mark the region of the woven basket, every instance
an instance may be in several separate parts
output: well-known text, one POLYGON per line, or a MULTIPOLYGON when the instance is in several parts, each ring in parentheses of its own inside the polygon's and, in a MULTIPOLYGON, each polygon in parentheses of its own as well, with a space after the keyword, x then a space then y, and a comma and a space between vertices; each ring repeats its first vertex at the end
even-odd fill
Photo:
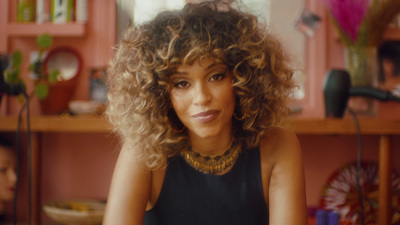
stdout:
POLYGON ((72 225, 94 225, 102 223, 105 207, 105 201, 89 200, 67 200, 65 201, 57 201, 44 204, 43 209, 46 214, 53 220, 59 223, 63 224, 72 225))

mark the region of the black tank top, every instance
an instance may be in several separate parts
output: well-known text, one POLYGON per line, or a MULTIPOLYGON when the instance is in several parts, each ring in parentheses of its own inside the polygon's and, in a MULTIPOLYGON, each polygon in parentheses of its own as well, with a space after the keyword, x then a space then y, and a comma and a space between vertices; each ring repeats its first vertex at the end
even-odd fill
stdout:
POLYGON ((268 224, 268 212, 263 195, 260 160, 260 152, 259 147, 251 150, 242 152, 232 169, 227 173, 223 175, 212 175, 202 173, 194 169, 189 165, 179 156, 174 157, 169 160, 166 170, 163 185, 160 194, 154 207, 145 213, 144 225, 264 225, 268 224))

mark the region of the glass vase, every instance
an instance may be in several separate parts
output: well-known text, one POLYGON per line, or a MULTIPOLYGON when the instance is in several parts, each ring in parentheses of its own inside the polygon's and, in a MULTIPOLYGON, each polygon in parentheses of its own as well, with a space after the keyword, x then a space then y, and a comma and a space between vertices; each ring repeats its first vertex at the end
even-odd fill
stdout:
MULTIPOLYGON (((377 47, 364 47, 366 46, 358 47, 355 46, 346 48, 345 52, 345 56, 346 68, 350 75, 353 88, 354 87, 376 87, 378 79, 378 72, 377 47)), ((367 97, 361 96, 353 96, 349 98, 348 107, 358 114, 375 116, 377 112, 377 104, 376 100, 367 97)))

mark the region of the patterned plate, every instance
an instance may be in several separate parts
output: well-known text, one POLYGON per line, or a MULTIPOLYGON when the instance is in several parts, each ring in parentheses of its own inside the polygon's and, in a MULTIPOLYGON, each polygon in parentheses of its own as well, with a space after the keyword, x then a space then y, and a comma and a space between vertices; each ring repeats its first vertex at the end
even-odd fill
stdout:
MULTIPOLYGON (((360 215, 359 217, 360 208, 359 197, 357 187, 357 163, 353 162, 343 166, 333 173, 329 178, 323 190, 320 200, 320 207, 324 209, 336 211, 341 215, 341 219, 351 221, 355 224, 360 224, 360 215)), ((376 162, 363 161, 361 165, 361 184, 364 195, 363 196, 364 201, 365 223, 369 225, 377 224, 378 218, 378 176, 379 172, 378 163, 376 162)), ((392 212, 393 210, 392 224, 400 224, 400 178, 396 173, 392 172, 392 212)))

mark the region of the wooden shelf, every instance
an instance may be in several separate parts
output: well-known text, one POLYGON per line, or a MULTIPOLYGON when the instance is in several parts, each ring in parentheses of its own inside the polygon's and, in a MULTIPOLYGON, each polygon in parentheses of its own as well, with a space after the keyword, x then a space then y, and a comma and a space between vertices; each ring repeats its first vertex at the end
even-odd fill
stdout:
MULTIPOLYGON (((35 116, 30 118, 30 127, 32 132, 81 132, 104 133, 108 133, 112 132, 111 126, 106 119, 99 116, 35 116)), ((7 132, 11 132, 17 130, 18 120, 17 116, 6 116, 4 117, 0 117, 0 131, 7 132)), ((27 130, 26 120, 24 117, 21 122, 21 130, 27 130)))
MULTIPOLYGON (((112 132, 111 126, 107 120, 99 116, 33 116, 30 121, 31 131, 36 132, 83 132, 106 133, 112 132)), ((286 122, 285 126, 299 134, 322 135, 352 135, 356 134, 356 127, 353 119, 349 118, 341 119, 290 119, 286 122)), ((359 120, 361 133, 365 135, 400 135, 400 120, 392 120, 369 118, 362 118, 359 120)), ((16 130, 18 120, 16 116, 4 116, 0 118, 0 132, 11 132, 16 130)), ((21 123, 21 129, 26 131, 26 119, 23 119, 21 123)))
MULTIPOLYGON (((390 135, 400 135, 400 120, 394 120, 370 118, 361 118, 359 122, 362 135, 380 135, 379 160, 379 177, 384 178, 379 181, 378 199, 380 207, 379 213, 380 223, 384 225, 389 224, 390 212, 390 186, 391 158, 390 135)), ((110 133, 112 132, 110 124, 106 119, 99 116, 35 116, 30 119, 31 129, 34 133, 33 143, 37 143, 32 150, 40 159, 39 140, 37 133, 50 132, 73 132, 110 133)), ((298 134, 311 135, 352 135, 356 134, 356 129, 355 122, 350 118, 341 119, 337 118, 323 119, 292 119, 288 120, 285 126, 292 130, 298 134)), ((18 119, 17 116, 0 116, 0 132, 16 132, 18 119)), ((40 201, 33 199, 32 202, 35 207, 34 211, 37 221, 40 215, 40 201)), ((40 171, 40 162, 33 160, 32 163, 33 171, 40 171)), ((21 129, 26 131, 26 117, 21 122, 21 129)), ((39 193, 39 187, 35 183, 32 193, 39 193)), ((34 181, 38 181, 39 173, 33 175, 34 181)))
MULTIPOLYGON (((298 134, 328 135, 353 135, 357 133, 355 122, 352 118, 347 118, 343 119, 339 118, 331 118, 327 119, 302 119, 288 120, 286 126, 294 131, 298 134)), ((395 120, 372 118, 360 118, 359 121, 361 133, 364 135, 400 135, 400 120, 395 120)))
POLYGON ((63 24, 45 23, 41 24, 33 23, 14 23, 8 23, 8 28, 7 35, 11 37, 30 37, 39 35, 43 33, 48 33, 53 36, 72 37, 79 37, 84 35, 86 26, 84 23, 67 23, 63 24))

